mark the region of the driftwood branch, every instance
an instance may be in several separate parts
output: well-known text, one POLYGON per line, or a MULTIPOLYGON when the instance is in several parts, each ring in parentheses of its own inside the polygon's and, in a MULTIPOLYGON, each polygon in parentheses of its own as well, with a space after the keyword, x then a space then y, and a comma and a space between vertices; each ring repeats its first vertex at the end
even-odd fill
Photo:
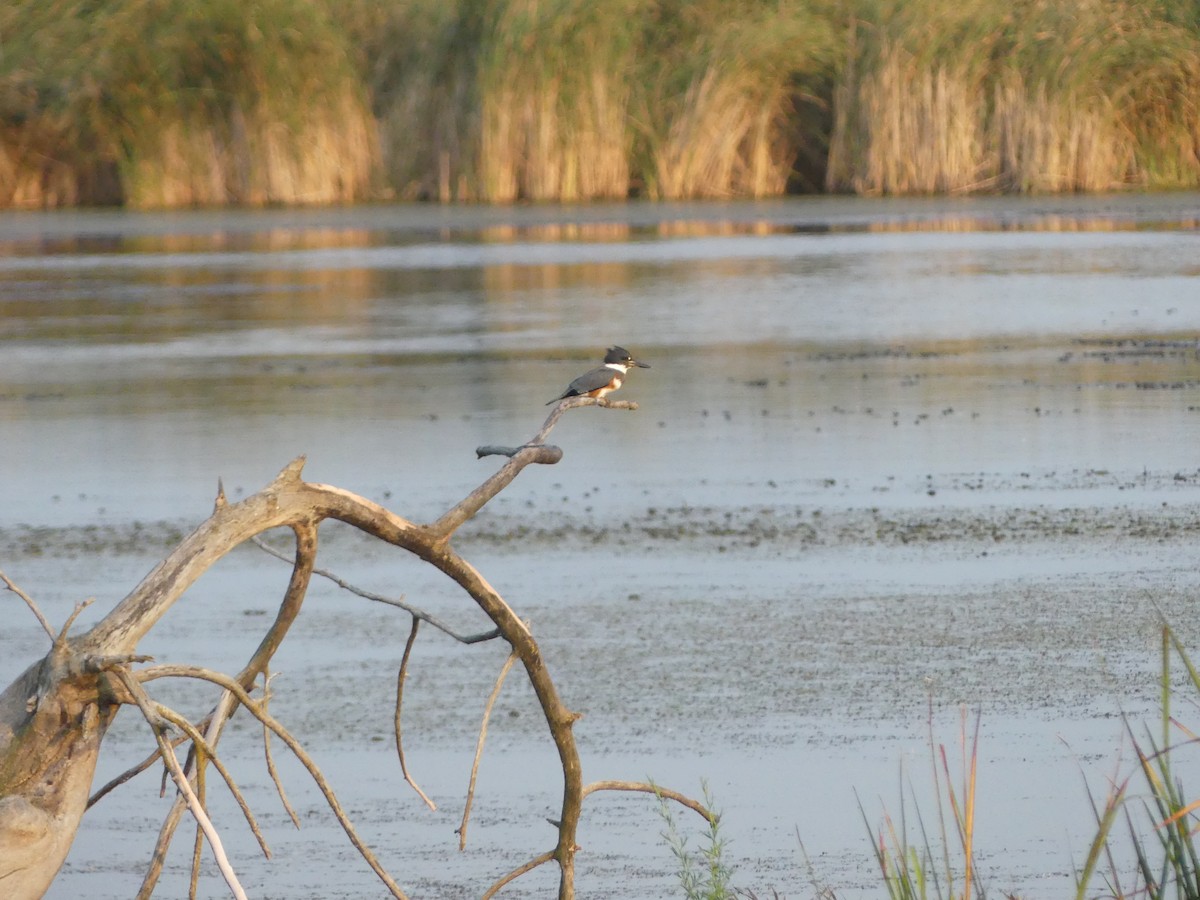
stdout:
MULTIPOLYGON (((292 527, 297 541, 293 571, 275 619, 235 681, 248 691, 260 673, 265 675, 269 661, 283 640, 299 612, 314 568, 317 550, 317 525, 311 522, 299 522, 292 527)), ((137 897, 142 900, 150 897, 161 874, 168 850, 186 809, 186 797, 178 794, 161 827, 147 871, 137 897)), ((198 725, 210 745, 215 747, 229 719, 239 707, 235 695, 226 690, 211 711, 198 725)), ((204 759, 200 759, 196 770, 192 770, 192 755, 184 769, 198 789, 203 773, 204 759)), ((144 763, 114 780, 89 801, 89 806, 112 787, 146 767, 144 763)), ((217 500, 214 506, 214 514, 226 509, 223 488, 219 483, 217 500)), ((176 744, 185 741, 185 737, 177 739, 176 744)), ((266 751, 269 760, 269 747, 266 751)))
POLYGON ((491 714, 504 682, 517 658, 516 653, 509 655, 498 674, 492 691, 485 705, 467 791, 461 823, 458 829, 460 851, 465 850, 467 829, 473 802, 479 767, 486 739, 491 714))
POLYGON ((405 780, 426 804, 431 811, 436 811, 436 805, 418 785, 409 773, 403 748, 401 717, 404 684, 407 676, 408 665, 418 632, 421 620, 414 615, 397 676, 396 698, 393 721, 396 747, 402 774, 405 780))
POLYGON ((374 854, 360 838, 320 769, 295 737, 256 702, 235 679, 221 673, 197 667, 173 665, 159 665, 138 673, 142 681, 168 677, 196 678, 217 684, 234 695, 237 701, 284 742, 310 774, 350 841, 396 898, 402 900, 405 896, 399 886, 380 864, 374 854))
MULTIPOLYGON (((594 793, 604 791, 622 791, 648 793, 657 797, 672 800, 696 812, 710 822, 714 822, 718 816, 702 804, 682 793, 647 782, 635 782, 608 780, 590 783, 581 789, 581 800, 594 793)), ((550 850, 531 859, 504 875, 490 886, 482 896, 483 900, 488 900, 493 897, 505 886, 525 874, 552 860, 557 858, 557 850, 550 850)), ((563 826, 560 820, 549 820, 552 825, 560 830, 563 826)))
MULTIPOLYGON (((220 759, 215 749, 187 718, 160 703, 153 702, 151 708, 160 719, 174 726, 184 733, 191 742, 195 753, 201 761, 197 768, 197 780, 202 786, 204 775, 204 763, 211 762, 223 779, 239 807, 252 833, 255 837, 264 855, 269 858, 271 853, 255 817, 232 775, 220 759)), ((203 790, 198 790, 198 795, 203 796, 203 790)))
POLYGON ((162 759, 170 771, 194 818, 206 836, 223 877, 235 897, 245 900, 246 896, 226 856, 222 842, 205 809, 193 790, 178 761, 173 748, 163 735, 168 723, 155 711, 154 706, 137 680, 125 668, 115 668, 113 673, 126 689, 152 729, 156 739, 162 759))
POLYGON ((556 858, 556 851, 551 850, 529 860, 503 876, 494 883, 482 896, 482 900, 489 900, 497 895, 501 889, 519 877, 556 858))
POLYGON ((39 623, 50 638, 52 642, 57 639, 57 635, 48 621, 32 598, 11 580, 4 572, 0 570, 0 578, 8 590, 18 596, 27 606, 37 619, 39 623))
MULTIPOLYGON (((509 457, 501 468, 437 520, 427 525, 411 522, 375 503, 341 488, 302 480, 303 456, 290 463, 261 491, 237 503, 229 503, 220 483, 211 514, 89 632, 72 638, 67 632, 81 606, 57 635, 30 599, 1 574, 6 585, 24 599, 54 643, 49 653, 0 694, 0 893, 17 898, 40 897, 63 861, 85 807, 96 757, 105 731, 120 704, 136 704, 155 734, 156 753, 97 792, 96 799, 161 758, 179 792, 160 833, 139 897, 152 893, 174 833, 184 813, 189 811, 216 855, 231 891, 239 897, 240 888, 205 811, 206 768, 211 762, 232 790, 257 835, 254 818, 217 754, 222 730, 239 707, 262 722, 267 767, 287 811, 296 820, 273 765, 269 740, 277 736, 306 768, 353 845, 395 898, 405 895, 356 832, 321 772, 296 739, 268 711, 270 662, 298 614, 314 573, 355 594, 405 610, 414 620, 397 676, 395 723, 397 751, 406 780, 431 807, 431 803, 409 775, 404 758, 400 717, 403 686, 420 622, 427 622, 465 644, 501 636, 512 649, 485 709, 474 770, 482 753, 488 718, 505 675, 519 660, 538 700, 560 759, 564 783, 556 846, 505 875, 489 889, 487 897, 527 871, 553 859, 560 866, 559 900, 573 899, 576 835, 583 799, 596 790, 645 790, 650 787, 603 781, 584 787, 572 727, 578 716, 563 703, 530 630, 485 578, 450 546, 454 533, 530 464, 555 464, 563 451, 544 442, 565 411, 585 406, 632 410, 637 404, 577 397, 559 401, 534 439, 516 448, 479 448, 478 454, 509 457), (138 643, 206 570, 231 550, 249 540, 292 565, 291 578, 273 623, 242 670, 235 677, 194 667, 157 665, 135 672, 128 666, 147 659, 136 654, 138 643), (371 594, 316 566, 318 528, 327 518, 340 521, 428 562, 457 584, 493 622, 491 631, 461 635, 406 601, 371 594), (201 678, 222 692, 209 714, 195 725, 153 700, 146 685, 160 678, 201 678), (292 529, 297 546, 290 557, 260 541, 259 536, 280 526, 292 529), (260 676, 265 680, 261 700, 249 696, 260 676), (187 762, 180 763, 175 750, 185 742, 190 748, 187 762), (172 727, 183 729, 183 736, 168 736, 172 727)), ((476 779, 473 773, 460 834, 464 838, 476 779)))
MULTIPOLYGON (((314 568, 313 573, 329 580, 339 587, 365 599, 399 608, 410 614, 416 620, 424 621, 461 643, 471 644, 492 640, 500 636, 499 629, 491 629, 483 632, 468 634, 459 633, 428 612, 407 602, 401 598, 393 598, 378 594, 353 585, 331 571, 321 568, 314 568)), ((272 547, 260 538, 256 537, 250 541, 267 553, 282 561, 290 562, 289 556, 272 547)))
MULTIPOLYGON (((295 827, 300 829, 300 820, 296 812, 290 803, 277 771, 270 745, 270 729, 264 722, 262 729, 264 757, 268 773, 276 789, 277 794, 283 807, 295 827)), ((264 672, 264 679, 263 698, 261 702, 261 710, 267 711, 271 695, 270 688, 271 675, 264 672)))
POLYGON ((490 445, 479 446, 476 450, 477 459, 492 455, 500 455, 512 458, 522 451, 529 449, 538 448, 543 451, 543 456, 532 461, 550 464, 557 463, 562 457, 561 448, 545 445, 545 441, 550 432, 564 413, 569 410, 585 406, 596 406, 607 409, 628 410, 633 411, 639 408, 637 403, 632 401, 611 401, 604 398, 594 398, 583 396, 576 396, 561 400, 556 404, 540 430, 529 442, 517 447, 490 445))
POLYGON ((716 814, 694 799, 679 792, 646 782, 636 782, 607 780, 590 783, 582 789, 585 797, 597 792, 606 791, 637 792, 646 793, 671 800, 695 812, 711 823, 717 819, 716 814))

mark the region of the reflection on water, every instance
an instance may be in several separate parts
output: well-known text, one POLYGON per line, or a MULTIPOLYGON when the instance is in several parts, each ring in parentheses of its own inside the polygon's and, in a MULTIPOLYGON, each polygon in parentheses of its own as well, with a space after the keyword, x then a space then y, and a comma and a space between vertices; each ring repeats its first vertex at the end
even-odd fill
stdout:
POLYGON ((141 487, 129 500, 163 513, 176 487, 231 471, 254 485, 299 451, 381 487, 395 440, 413 436, 421 485, 464 483, 478 472, 427 448, 521 439, 535 429, 545 400, 612 342, 628 346, 655 364, 625 388, 647 408, 632 420, 606 421, 580 452, 637 454, 642 490, 661 481, 680 497, 728 491, 731 464, 779 483, 813 476, 873 482, 923 467, 963 472, 985 467, 1186 465, 1195 434, 1200 318, 1194 196, 889 202, 828 199, 804 203, 443 210, 417 207, 314 211, 150 215, 111 213, 13 216, 0 223, 0 416, 4 470, 15 478, 5 516, 37 522, 57 483, 133 480, 141 487), (673 449, 687 445, 691 469, 681 477, 673 449))

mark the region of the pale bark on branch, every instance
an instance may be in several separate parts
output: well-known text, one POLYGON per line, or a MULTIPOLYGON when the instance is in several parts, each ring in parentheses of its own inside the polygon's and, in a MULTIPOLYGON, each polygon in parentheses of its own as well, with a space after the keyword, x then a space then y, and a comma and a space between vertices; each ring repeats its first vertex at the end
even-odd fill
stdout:
POLYGON ((557 404, 534 439, 515 448, 479 448, 478 455, 500 454, 510 457, 499 470, 432 524, 416 524, 369 500, 338 487, 302 480, 303 456, 292 462, 264 489, 237 503, 229 503, 220 487, 212 513, 95 626, 75 638, 68 634, 72 619, 56 634, 31 598, 0 572, 0 580, 27 603, 52 641, 50 653, 32 665, 0 695, 0 896, 16 900, 41 897, 66 857, 88 799, 95 763, 104 733, 121 704, 136 704, 151 727, 157 749, 149 760, 102 788, 96 799, 158 759, 167 765, 178 791, 176 802, 165 820, 139 897, 148 897, 154 889, 168 846, 185 810, 191 812, 215 852, 232 893, 241 896, 237 878, 204 811, 204 769, 211 761, 234 793, 257 834, 253 817, 217 754, 222 730, 239 707, 262 722, 268 769, 286 806, 283 789, 274 772, 267 736, 279 737, 306 767, 351 841, 394 897, 405 895, 357 834, 319 769, 292 735, 266 711, 267 675, 271 660, 299 612, 313 575, 320 574, 356 594, 396 605, 412 616, 413 625, 398 675, 394 722, 399 760, 409 785, 432 806, 407 772, 401 738, 400 715, 402 688, 418 624, 425 621, 466 643, 500 637, 511 646, 511 659, 520 662, 540 705, 560 760, 564 785, 555 846, 497 881, 488 894, 551 858, 559 863, 561 900, 573 899, 576 834, 584 796, 598 789, 643 790, 602 781, 585 788, 572 726, 579 717, 564 704, 529 628, 479 572, 450 546, 453 534, 511 482, 528 464, 556 464, 563 452, 544 441, 565 411, 589 405, 610 409, 636 409, 636 404, 574 397, 557 404), (134 671, 139 642, 204 572, 238 545, 251 540, 283 559, 289 558, 261 543, 258 536, 275 528, 290 528, 295 538, 291 577, 275 618, 254 653, 236 677, 187 666, 158 666, 134 671), (494 624, 491 631, 461 636, 410 603, 364 592, 316 565, 319 524, 334 519, 425 560, 460 586, 494 624), (211 713, 199 722, 190 723, 154 701, 145 685, 163 677, 202 679, 221 690, 211 713), (175 747, 189 743, 188 761, 179 763, 175 747), (168 724, 184 729, 185 738, 168 737, 168 724), (260 677, 265 681, 262 698, 250 695, 260 677))

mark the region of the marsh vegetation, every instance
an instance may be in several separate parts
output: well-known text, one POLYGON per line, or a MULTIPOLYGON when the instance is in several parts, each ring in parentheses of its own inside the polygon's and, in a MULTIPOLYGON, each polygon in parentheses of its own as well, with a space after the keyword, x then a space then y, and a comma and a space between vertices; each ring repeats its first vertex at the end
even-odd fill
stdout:
POLYGON ((83 5, 63 0, 15 0, 0 9, 0 207, 34 207, 100 203, 147 207, 229 204, 321 204, 383 198, 486 202, 759 197, 814 191, 892 194, 1097 191, 1120 187, 1167 188, 1199 185, 1200 20, 1194 2, 1110 3, 1051 0, 792 0, 621 0, 598 5, 584 0, 372 0, 194 4, 178 0, 111 0, 83 5))

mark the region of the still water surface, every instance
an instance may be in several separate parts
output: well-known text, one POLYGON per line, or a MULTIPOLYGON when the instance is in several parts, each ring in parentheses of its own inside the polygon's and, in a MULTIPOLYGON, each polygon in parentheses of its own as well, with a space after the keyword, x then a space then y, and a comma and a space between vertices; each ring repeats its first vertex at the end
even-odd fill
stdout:
MULTIPOLYGON (((320 211, 12 214, 0 218, 0 565, 61 621, 80 597, 97 596, 89 622, 107 610, 210 507, 218 476, 235 497, 258 489, 295 455, 308 454, 306 477, 347 487, 416 520, 433 519, 495 469, 474 447, 524 441, 541 425, 547 401, 616 342, 649 362, 622 390, 638 412, 575 411, 553 433, 566 458, 552 470, 529 471, 486 511, 461 548, 534 626, 559 670, 565 696, 590 714, 579 727, 588 778, 646 778, 695 792, 705 776, 725 809, 741 886, 802 897, 811 891, 797 831, 821 880, 845 896, 878 894, 853 792, 894 807, 901 759, 923 773, 925 702, 932 692, 942 739, 953 743, 960 702, 984 713, 982 832, 994 889, 1060 897, 1089 837, 1080 768, 1061 741, 1109 766, 1120 732, 1111 715, 1152 700, 1155 603, 1184 617, 1197 580, 1190 564, 1200 515, 1200 196, 1172 195, 1042 200, 880 201, 832 199, 745 204, 493 209, 378 207, 320 211), (524 546, 503 537, 530 525, 541 530, 524 546)), ((520 686, 496 731, 474 853, 458 854, 453 833, 481 704, 503 652, 429 644, 426 672, 415 671, 411 753, 445 809, 429 818, 398 779, 387 737, 391 684, 407 624, 319 587, 284 659, 301 699, 284 700, 395 875, 418 896, 477 896, 489 879, 545 849, 556 793, 550 747, 520 686)), ((236 666, 282 588, 277 565, 247 552, 223 562, 150 639, 159 658, 236 666)), ((130 897, 153 841, 156 787, 135 783, 93 811, 52 896, 130 897)), ((598 798, 580 864, 583 895, 656 897, 670 892, 672 863, 646 801, 598 798)), ((363 896, 377 890, 312 798, 311 824, 293 837, 276 821, 279 862, 261 863, 240 847, 247 883, 258 896, 363 896)), ((335 534, 327 547, 341 574, 473 621, 458 598, 416 567, 335 534)), ((0 678, 9 679, 44 649, 37 628, 18 611, 0 637, 0 678)), ((134 722, 115 732, 101 778, 137 759, 141 739, 134 722)), ((536 875, 512 896, 544 894, 536 875)))

